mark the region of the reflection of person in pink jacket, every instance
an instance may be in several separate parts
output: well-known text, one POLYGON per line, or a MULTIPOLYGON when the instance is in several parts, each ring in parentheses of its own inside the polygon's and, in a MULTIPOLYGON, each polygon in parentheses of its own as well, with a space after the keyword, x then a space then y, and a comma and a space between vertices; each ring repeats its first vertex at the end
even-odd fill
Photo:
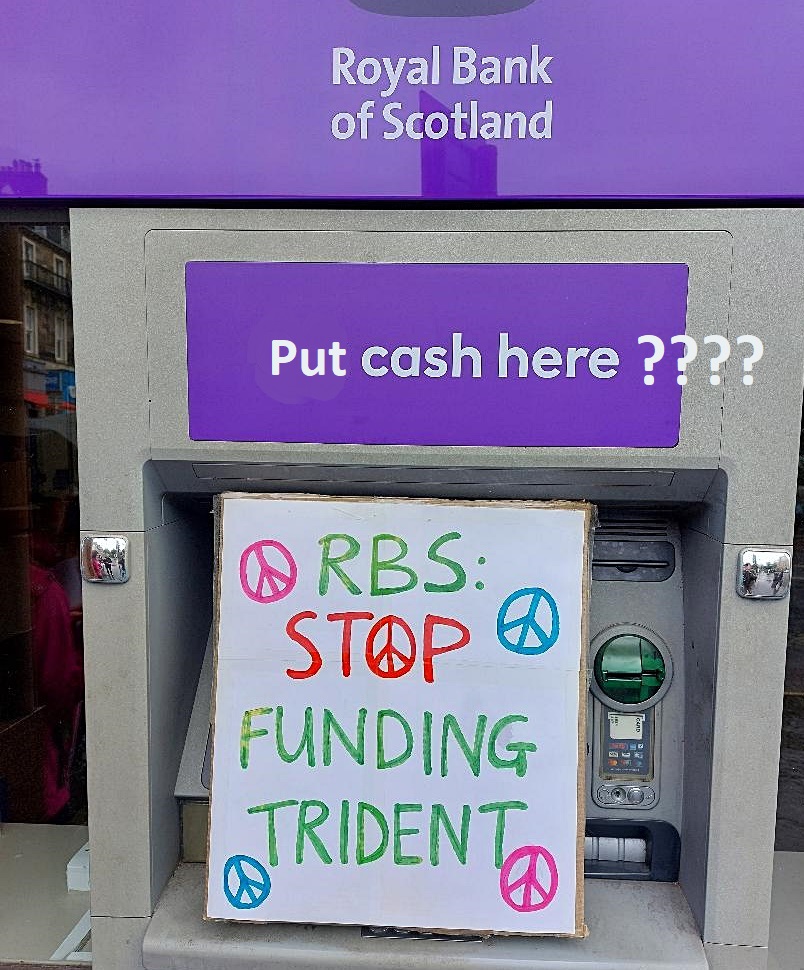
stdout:
POLYGON ((96 578, 99 579, 103 578, 104 568, 97 551, 93 549, 91 560, 92 569, 96 578))
POLYGON ((68 601, 64 591, 51 572, 33 563, 30 568, 32 615, 32 641, 37 703, 44 706, 45 733, 44 806, 46 819, 52 819, 67 806, 70 796, 69 771, 83 693, 83 679, 82 660, 74 638, 68 601))

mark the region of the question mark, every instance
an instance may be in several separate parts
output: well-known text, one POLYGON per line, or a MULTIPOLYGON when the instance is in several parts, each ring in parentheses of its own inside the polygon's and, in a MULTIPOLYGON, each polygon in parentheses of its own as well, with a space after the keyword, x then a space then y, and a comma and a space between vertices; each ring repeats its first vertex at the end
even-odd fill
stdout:
POLYGON ((736 339, 736 344, 747 343, 752 346, 752 354, 742 362, 744 371, 743 382, 746 385, 753 385, 753 376, 749 373, 752 369, 754 363, 758 362, 762 357, 764 353, 764 346, 761 340, 755 336, 751 335, 744 335, 736 339))
POLYGON ((703 340, 704 344, 710 343, 714 343, 718 346, 719 350, 718 354, 710 360, 710 368, 712 372, 710 379, 710 383, 715 386, 720 384, 721 378, 718 372, 720 365, 724 363, 729 357, 731 352, 731 348, 728 340, 720 335, 709 335, 703 340))
POLYGON ((684 353, 678 362, 679 375, 677 381, 679 385, 684 385, 688 382, 685 372, 686 367, 696 358, 698 350, 696 341, 693 338, 683 335, 672 337, 671 344, 682 343, 684 346, 684 353))
POLYGON ((653 355, 645 360, 645 367, 646 373, 644 379, 646 385, 654 385, 654 375, 651 373, 655 363, 662 359, 665 350, 663 341, 658 337, 651 335, 643 335, 638 338, 638 344, 648 343, 652 343, 654 350, 653 355))

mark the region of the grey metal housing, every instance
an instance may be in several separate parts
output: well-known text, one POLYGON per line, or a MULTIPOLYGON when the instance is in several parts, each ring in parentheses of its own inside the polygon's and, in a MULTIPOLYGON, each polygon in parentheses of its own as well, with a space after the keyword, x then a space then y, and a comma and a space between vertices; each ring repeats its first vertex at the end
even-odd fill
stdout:
MULTIPOLYGON (((761 968, 766 961, 787 603, 738 598, 734 580, 738 551, 745 546, 791 548, 804 352, 799 313, 804 300, 804 219, 800 210, 723 209, 422 211, 97 209, 72 211, 74 305, 83 535, 126 535, 130 580, 124 585, 84 586, 94 964, 101 970, 278 967, 425 967, 433 965, 528 970, 591 968, 761 968), (588 940, 498 938, 481 943, 379 939, 361 935, 360 928, 232 926, 202 922, 202 866, 179 865, 181 833, 174 789, 211 616, 211 496, 225 489, 367 494, 588 499, 603 506, 657 510, 669 516, 680 538, 675 631, 660 633, 671 646, 679 694, 672 710, 668 691, 663 720, 683 747, 671 791, 664 780, 657 816, 667 807, 681 829, 680 885, 602 880, 587 885, 588 940), (684 261, 690 266, 688 334, 758 334, 766 346, 751 389, 742 385, 739 358, 731 358, 719 389, 691 380, 684 391, 680 442, 675 449, 422 448, 193 442, 187 436, 183 272, 186 260, 274 260, 575 262, 684 261)), ((640 623, 638 593, 625 616, 601 600, 605 622, 640 623)))

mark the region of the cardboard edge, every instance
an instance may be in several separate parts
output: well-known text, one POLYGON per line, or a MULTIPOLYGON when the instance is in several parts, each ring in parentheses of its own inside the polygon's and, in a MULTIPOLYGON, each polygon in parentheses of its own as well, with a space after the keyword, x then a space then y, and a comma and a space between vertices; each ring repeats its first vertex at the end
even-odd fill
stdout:
MULTIPOLYGON (((589 936, 588 928, 584 923, 580 932, 564 933, 534 933, 507 931, 503 930, 447 928, 393 925, 392 929, 405 933, 419 933, 425 935, 456 937, 455 942, 460 942, 464 936, 485 941, 500 938, 514 938, 535 940, 546 939, 583 939, 589 936)), ((227 926, 250 926, 254 927, 289 926, 301 927, 308 926, 349 929, 384 929, 381 925, 365 923, 338 923, 299 921, 294 922, 271 920, 256 921, 243 919, 233 920, 222 917, 203 916, 204 921, 213 924, 219 924, 227 926)))
MULTIPOLYGON (((239 498, 266 500, 363 503, 380 504, 398 504, 403 501, 406 505, 443 506, 460 505, 468 507, 493 508, 505 507, 551 509, 586 512, 589 517, 596 508, 593 504, 585 501, 561 500, 482 499, 406 497, 333 495, 297 492, 263 492, 229 491, 220 493, 216 498, 221 500, 239 498)), ((590 532, 587 518, 587 538, 590 532)))
POLYGON ((214 523, 213 616, 213 664, 210 706, 210 772, 209 805, 207 816, 206 855, 202 920, 207 921, 218 921, 208 915, 210 871, 210 860, 212 809, 212 801, 214 786, 214 749, 218 670, 219 621, 220 613, 221 576, 223 533, 223 506, 226 495, 221 494, 214 497, 213 501, 214 523))
POLYGON ((579 666, 578 756, 577 803, 578 837, 578 847, 576 877, 576 897, 575 938, 586 938, 589 932, 585 922, 584 846, 585 839, 586 775, 587 714, 588 708, 587 662, 588 646, 590 641, 589 624, 593 541, 598 519, 596 506, 588 503, 582 503, 584 507, 584 548, 582 572, 581 652, 579 666))
MULTIPOLYGON (((575 931, 571 933, 532 933, 495 930, 394 926, 398 930, 458 937, 471 936, 486 939, 501 937, 576 939, 588 938, 589 930, 584 921, 584 881, 586 704, 587 650, 589 639, 589 613, 593 532, 597 522, 597 507, 590 502, 566 500, 497 500, 445 499, 326 495, 307 493, 242 492, 231 491, 218 494, 214 499, 215 533, 213 668, 213 680, 210 722, 213 727, 210 754, 210 793, 207 832, 207 857, 205 872, 203 921, 212 923, 255 926, 288 925, 287 921, 230 919, 207 916, 213 791, 214 783, 214 727, 217 690, 220 580, 223 537, 223 506, 226 499, 267 499, 274 500, 368 502, 375 504, 398 504, 401 500, 408 504, 449 506, 456 505, 496 508, 508 507, 579 511, 584 513, 583 537, 581 615, 581 645, 579 661, 577 824, 575 915, 575 931)), ((370 924, 317 922, 310 925, 361 928, 370 924)), ((306 922, 298 921, 289 925, 304 926, 306 922)))

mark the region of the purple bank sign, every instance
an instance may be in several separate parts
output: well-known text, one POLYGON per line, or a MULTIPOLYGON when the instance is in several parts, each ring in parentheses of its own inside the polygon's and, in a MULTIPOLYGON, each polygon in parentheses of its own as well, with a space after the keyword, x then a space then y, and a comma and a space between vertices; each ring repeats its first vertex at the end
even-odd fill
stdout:
POLYGON ((427 445, 673 447, 679 438, 681 398, 675 358, 653 364, 655 346, 638 340, 648 334, 669 346, 673 337, 685 334, 688 270, 684 264, 380 264, 191 262, 186 265, 186 304, 189 429, 194 440, 427 445))
POLYGON ((352 0, 39 0, 4 4, 0 34, 0 202, 3 197, 243 199, 465 199, 803 197, 804 3, 797 0, 352 0))

